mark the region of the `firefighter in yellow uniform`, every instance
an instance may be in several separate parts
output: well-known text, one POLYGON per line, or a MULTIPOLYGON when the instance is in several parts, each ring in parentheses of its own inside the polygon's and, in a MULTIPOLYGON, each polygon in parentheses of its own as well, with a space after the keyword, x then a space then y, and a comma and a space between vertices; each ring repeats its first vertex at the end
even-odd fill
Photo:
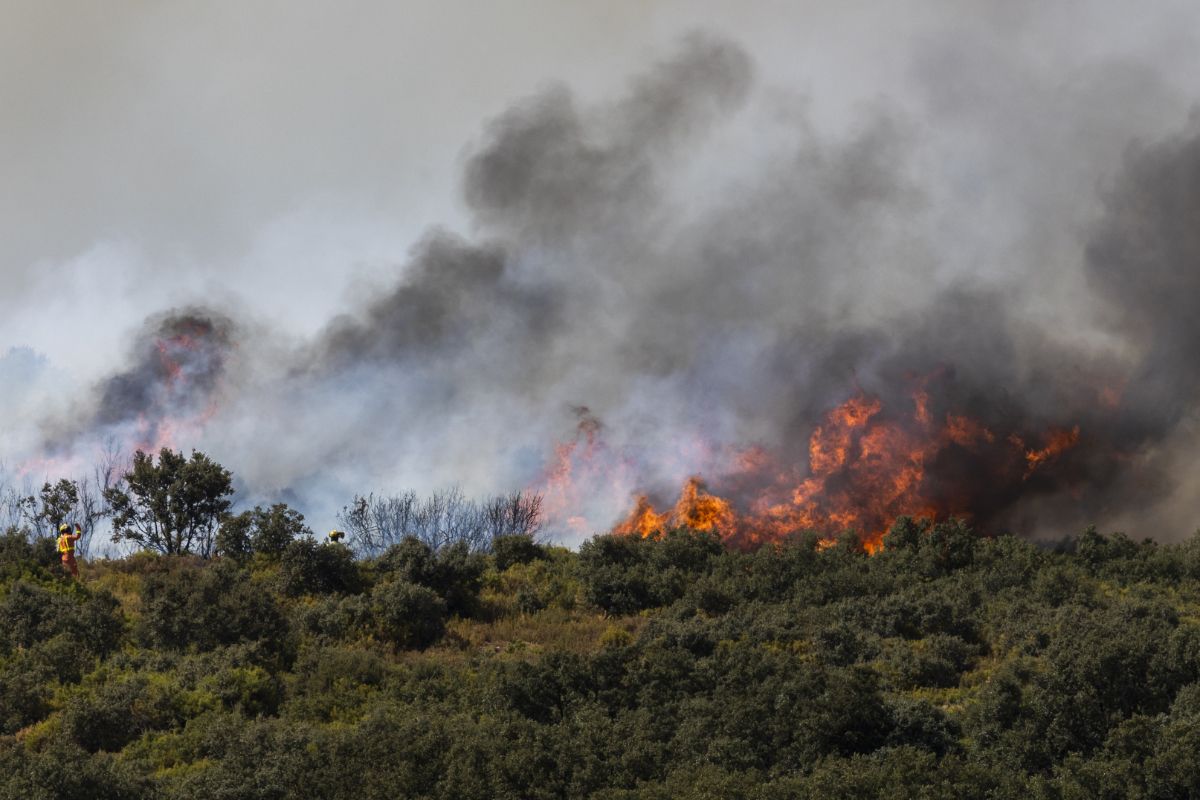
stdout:
POLYGON ((59 535, 57 541, 58 549, 64 569, 74 577, 78 579, 79 571, 75 556, 76 542, 82 537, 82 530, 79 524, 75 523, 73 532, 69 525, 64 523, 59 526, 59 535))

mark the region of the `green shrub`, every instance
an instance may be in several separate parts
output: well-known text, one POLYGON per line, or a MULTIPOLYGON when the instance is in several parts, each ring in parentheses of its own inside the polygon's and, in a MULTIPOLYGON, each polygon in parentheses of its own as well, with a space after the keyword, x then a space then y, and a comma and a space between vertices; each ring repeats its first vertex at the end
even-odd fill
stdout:
POLYGON ((443 600, 449 613, 468 617, 478 610, 478 598, 486 565, 486 558, 480 554, 472 553, 466 543, 458 542, 444 547, 436 552, 425 543, 413 537, 407 537, 402 542, 389 548, 377 563, 380 572, 404 581, 431 589, 443 600))
POLYGON ((516 564, 527 564, 547 557, 546 548, 536 543, 531 535, 499 535, 492 540, 492 555, 496 569, 501 572, 516 564))
POLYGON ((326 594, 338 592, 358 592, 361 588, 361 575, 351 552, 345 545, 330 543, 319 543, 307 537, 294 540, 283 550, 280 560, 280 579, 284 593, 295 596, 305 594, 326 594))
POLYGON ((255 552, 271 560, 277 560, 294 540, 305 535, 311 536, 312 532, 304 523, 304 515, 279 502, 267 509, 258 507, 227 518, 222 521, 216 540, 217 553, 243 561, 255 552))
POLYGON ((36 573, 43 578, 58 574, 60 558, 53 537, 38 537, 31 540, 28 531, 17 528, 9 528, 0 537, 0 580, 12 580, 20 577, 25 573, 36 573))
POLYGON ((301 607, 297 610, 296 617, 300 629, 314 636, 329 640, 346 640, 367 632, 371 627, 373 618, 370 600, 362 595, 334 596, 320 597, 316 602, 301 607))
MULTIPOLYGON (((59 677, 52 668, 33 653, 25 653, 9 660, 0 671, 0 735, 12 734, 44 718, 50 712, 50 703, 58 683, 59 677)), ((4 748, 0 742, 0 752, 4 748)))
POLYGON ((444 634, 447 611, 446 603, 431 589, 402 580, 394 580, 378 584, 371 594, 372 606, 380 638, 402 648, 424 648, 434 643, 444 634))
POLYGON ((136 767, 106 755, 91 755, 70 742, 56 742, 42 752, 18 745, 0 747, 0 797, 4 800, 141 800, 157 796, 151 777, 139 773, 136 767))
POLYGON ((708 573, 717 559, 725 551, 716 535, 679 529, 669 532, 660 539, 645 539, 629 536, 607 535, 597 536, 582 545, 579 553, 578 568, 585 599, 590 604, 612 614, 628 614, 651 608, 667 605, 682 597, 697 578, 708 573))
POLYGON ((961 675, 968 667, 976 648, 956 636, 945 634, 932 634, 927 638, 907 644, 899 651, 900 655, 893 660, 899 686, 903 688, 923 687, 949 687, 957 685, 961 675))
POLYGON ((62 719, 63 731, 72 741, 89 752, 103 751, 115 752, 148 731, 166 729, 180 725, 184 722, 181 704, 181 692, 173 682, 163 677, 136 675, 131 677, 107 681, 94 689, 74 695, 64 709, 62 719))
POLYGON ((7 592, 0 601, 0 654, 9 652, 14 648, 28 648, 59 635, 67 635, 80 643, 92 654, 102 656, 114 649, 123 631, 123 623, 115 598, 107 592, 91 592, 73 585, 70 592, 54 591, 19 579, 10 585, 7 592))
POLYGON ((287 623, 274 597, 262 586, 252 583, 244 572, 228 562, 196 567, 181 560, 172 571, 152 573, 146 577, 142 593, 142 614, 138 638, 148 646, 176 650, 196 649, 202 651, 241 642, 259 642, 272 651, 281 651, 286 645, 289 632, 287 623))

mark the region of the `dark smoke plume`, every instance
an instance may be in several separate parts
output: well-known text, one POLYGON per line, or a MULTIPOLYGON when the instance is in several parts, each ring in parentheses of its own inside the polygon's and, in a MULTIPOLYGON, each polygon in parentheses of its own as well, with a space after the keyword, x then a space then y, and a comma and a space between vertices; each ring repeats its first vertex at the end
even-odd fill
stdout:
POLYGON ((147 319, 131 344, 126 368, 101 382, 93 398, 81 400, 72 411, 72 420, 45 443, 46 453, 68 460, 108 449, 124 450, 127 457, 135 449, 152 451, 164 446, 176 448, 187 446, 176 438, 198 436, 205 422, 216 412, 217 395, 226 376, 236 336, 234 324, 226 315, 205 309, 191 308, 163 313, 147 319))
POLYGON ((983 528, 1047 534, 1158 501, 1173 490, 1160 449, 1196 411, 1200 336, 1200 136, 1195 134, 1131 151, 1080 254, 1094 297, 1081 298, 1107 339, 1029 319, 1022 308, 1040 287, 999 277, 934 280, 939 252, 922 217, 929 197, 911 154, 914 132, 889 113, 876 113, 846 137, 824 138, 804 124, 766 126, 749 56, 728 42, 697 35, 608 104, 582 106, 564 88, 549 88, 491 122, 465 166, 463 194, 474 228, 465 235, 434 231, 418 246, 392 286, 379 288, 359 311, 331 321, 318 338, 299 347, 247 340, 228 319, 205 311, 154 319, 134 350, 133 365, 101 386, 91 429, 203 411, 220 387, 226 398, 198 440, 263 495, 307 498, 315 507, 335 508, 354 492, 434 487, 457 481, 484 492, 548 486, 555 480, 589 481, 583 491, 564 492, 587 507, 562 511, 584 519, 585 529, 557 531, 565 538, 606 528, 630 508, 635 490, 669 503, 684 477, 696 473, 746 507, 782 473, 805 477, 811 435, 826 413, 857 393, 880 399, 882 417, 915 436, 914 395, 928 394, 928 418, 969 417, 989 432, 967 445, 953 441, 925 463, 924 492, 940 508, 970 514, 983 528), (746 472, 737 455, 761 447, 779 467, 770 479, 746 472), (1029 464, 1055 433, 1076 439, 1034 471, 1029 464), (240 359, 258 365, 232 377, 227 364, 236 340, 240 359), (573 410, 584 406, 591 428, 575 436, 573 410))
POLYGON ((164 314, 148 321, 132 348, 133 365, 125 371, 111 377, 101 385, 93 425, 108 426, 143 418, 155 419, 198 411, 208 403, 224 372, 232 341, 232 322, 220 314, 198 308, 164 314))

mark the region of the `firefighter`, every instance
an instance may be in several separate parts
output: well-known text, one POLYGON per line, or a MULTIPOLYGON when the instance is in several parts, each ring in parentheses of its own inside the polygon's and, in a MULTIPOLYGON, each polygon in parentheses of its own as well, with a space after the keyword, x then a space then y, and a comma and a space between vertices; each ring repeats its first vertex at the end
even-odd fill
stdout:
POLYGON ((75 523, 73 533, 70 526, 65 522, 59 525, 59 534, 57 542, 58 549, 64 569, 74 577, 78 579, 79 573, 75 555, 76 542, 82 537, 82 530, 79 524, 75 523))

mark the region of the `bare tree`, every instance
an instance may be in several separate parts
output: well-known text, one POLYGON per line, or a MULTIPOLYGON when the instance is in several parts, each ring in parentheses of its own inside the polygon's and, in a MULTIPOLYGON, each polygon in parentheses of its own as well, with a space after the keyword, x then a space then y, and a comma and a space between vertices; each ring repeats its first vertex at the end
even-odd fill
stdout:
POLYGON ((518 492, 493 498, 480 503, 467 498, 458 487, 436 491, 421 500, 413 490, 390 496, 372 494, 357 497, 338 515, 339 523, 348 531, 352 547, 367 555, 377 555, 407 537, 416 538, 436 550, 460 542, 466 543, 473 552, 488 552, 495 536, 518 534, 534 536, 541 527, 541 497, 518 492))
POLYGON ((60 524, 79 524, 82 535, 75 547, 81 556, 87 556, 89 545, 96 530, 113 512, 104 497, 104 492, 113 487, 119 479, 121 459, 119 450, 110 444, 102 454, 99 463, 93 468, 92 473, 81 478, 61 478, 55 483, 46 481, 35 496, 28 484, 22 493, 10 489, 11 497, 0 501, 11 506, 21 518, 21 524, 29 528, 34 536, 43 535, 56 536, 60 524))
POLYGON ((371 494, 364 496, 356 496, 350 506, 344 507, 338 515, 339 523, 349 532, 351 545, 361 552, 371 555, 378 554, 400 541, 414 529, 418 506, 418 499, 415 492, 408 491, 398 495, 386 496, 371 494))
POLYGON ((501 536, 522 535, 535 539, 541 530, 542 516, 541 517, 542 496, 538 494, 528 494, 518 491, 506 495, 498 496, 487 502, 483 508, 484 524, 489 541, 501 536))
POLYGON ((14 478, 4 469, 0 467, 0 532, 11 530, 25 530, 27 534, 32 534, 35 529, 32 520, 36 512, 31 495, 31 488, 27 478, 22 486, 18 486, 14 478))
POLYGON ((83 530, 83 536, 76 545, 82 556, 88 555, 88 547, 94 534, 103 521, 112 517, 113 511, 111 506, 105 498, 107 493, 117 485, 125 468, 125 461, 121 451, 114 440, 109 440, 91 474, 79 482, 79 500, 76 511, 76 518, 80 523, 83 530))
POLYGON ((436 550, 453 543, 464 542, 474 551, 484 550, 490 541, 485 535, 481 510, 478 504, 466 498, 458 486, 445 490, 433 492, 418 509, 416 530, 411 534, 436 550))

